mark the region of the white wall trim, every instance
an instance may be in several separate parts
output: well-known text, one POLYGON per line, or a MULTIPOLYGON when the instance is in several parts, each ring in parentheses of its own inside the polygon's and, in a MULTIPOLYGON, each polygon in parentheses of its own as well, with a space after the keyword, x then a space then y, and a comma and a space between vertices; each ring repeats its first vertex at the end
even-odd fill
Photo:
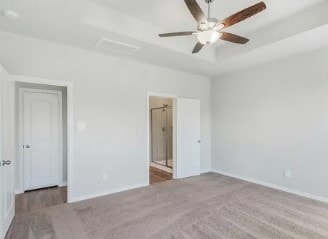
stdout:
POLYGON ((143 183, 141 184, 137 184, 124 187, 113 190, 105 191, 98 193, 90 194, 71 198, 71 202, 76 202, 90 199, 104 196, 108 195, 125 191, 139 188, 144 187, 149 185, 147 183, 143 183))
POLYGON ((41 78, 37 77, 33 77, 21 75, 12 75, 12 77, 13 81, 17 82, 21 82, 37 84, 42 84, 51 85, 60 86, 64 87, 73 86, 73 83, 71 82, 63 81, 48 79, 41 78))
POLYGON ((60 187, 64 187, 67 186, 67 182, 65 181, 66 182, 63 181, 61 182, 60 182, 58 186, 60 187))
POLYGON ((323 202, 328 203, 328 198, 304 192, 299 191, 294 189, 291 189, 286 187, 280 186, 266 182, 265 182, 258 180, 240 176, 233 174, 221 171, 212 169, 212 172, 220 174, 231 177, 245 181, 253 183, 267 187, 290 193, 307 198, 323 202))
POLYGON ((16 82, 21 82, 39 84, 53 85, 58 86, 67 87, 67 201, 69 204, 72 200, 74 193, 73 183, 74 173, 73 169, 74 157, 73 151, 74 143, 74 134, 73 136, 74 131, 73 126, 74 126, 73 115, 73 90, 74 90, 72 82, 47 79, 40 78, 20 75, 12 75, 12 80, 16 82))
POLYGON ((18 189, 15 190, 15 195, 24 193, 24 190, 18 189))
POLYGON ((201 172, 201 174, 213 172, 212 169, 202 169, 204 170, 201 170, 200 174, 201 172))

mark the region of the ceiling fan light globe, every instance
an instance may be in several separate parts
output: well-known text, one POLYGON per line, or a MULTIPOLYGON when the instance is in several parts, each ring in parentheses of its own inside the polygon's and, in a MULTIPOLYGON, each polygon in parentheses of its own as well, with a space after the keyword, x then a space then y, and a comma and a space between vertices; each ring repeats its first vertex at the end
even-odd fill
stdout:
POLYGON ((198 41, 204 45, 210 45, 216 42, 222 35, 222 33, 212 30, 207 30, 209 31, 204 31, 199 33, 197 37, 198 37, 198 41))

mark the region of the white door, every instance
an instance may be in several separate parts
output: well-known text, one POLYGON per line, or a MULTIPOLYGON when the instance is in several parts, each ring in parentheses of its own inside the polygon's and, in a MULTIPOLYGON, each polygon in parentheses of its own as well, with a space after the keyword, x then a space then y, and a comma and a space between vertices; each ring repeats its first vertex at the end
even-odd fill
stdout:
POLYGON ((200 101, 196 99, 184 99, 178 98, 177 101, 177 159, 176 178, 183 178, 198 175, 200 175, 200 101))
POLYGON ((14 83, 10 81, 9 76, 0 66, 0 108, 0 141, 1 139, 0 148, 1 155, 0 164, 1 164, 0 169, 1 174, 0 175, 0 214, 0 238, 4 238, 5 235, 11 223, 14 216, 15 210, 14 181, 14 169, 13 165, 15 156, 14 124, 14 83))
POLYGON ((23 152, 24 166, 24 191, 29 190, 59 185, 60 172, 59 168, 62 157, 61 156, 61 92, 50 93, 50 91, 37 92, 38 90, 31 91, 22 89, 24 91, 23 96, 23 142, 24 148, 23 152))

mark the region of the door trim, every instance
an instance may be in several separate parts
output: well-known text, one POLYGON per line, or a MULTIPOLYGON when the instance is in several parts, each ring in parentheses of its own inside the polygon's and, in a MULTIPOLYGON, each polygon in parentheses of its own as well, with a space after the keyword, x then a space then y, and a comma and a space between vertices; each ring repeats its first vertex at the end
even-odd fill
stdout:
POLYGON ((73 155, 74 149, 74 119, 73 115, 74 107, 74 84, 69 81, 63 81, 47 79, 20 75, 12 75, 11 77, 13 81, 18 82, 30 83, 39 84, 59 86, 67 88, 67 202, 70 203, 76 201, 74 198, 74 186, 73 182, 74 178, 74 153, 73 155))
POLYGON ((34 93, 38 93, 58 95, 59 102, 59 112, 58 116, 59 128, 59 138, 58 142, 59 148, 58 164, 57 185, 60 186, 64 185, 63 178, 63 122, 62 118, 63 113, 62 96, 62 92, 53 90, 46 90, 27 88, 19 88, 19 106, 18 104, 19 112, 18 116, 19 118, 18 137, 18 141, 19 153, 18 158, 20 165, 19 172, 17 172, 20 176, 20 180, 22 180, 23 190, 24 191, 26 190, 24 170, 25 166, 24 159, 24 147, 23 149, 24 140, 24 93, 29 92, 34 93))
POLYGON ((173 102, 172 108, 173 126, 173 140, 172 144, 173 150, 173 157, 172 161, 173 171, 173 179, 176 179, 177 171, 176 173, 177 159, 177 128, 177 100, 178 96, 162 93, 147 91, 146 120, 147 118, 146 122, 147 144, 147 185, 151 184, 150 183, 149 178, 149 166, 151 162, 151 147, 150 126, 150 115, 149 111, 150 101, 150 96, 155 96, 160 97, 171 98, 173 102))

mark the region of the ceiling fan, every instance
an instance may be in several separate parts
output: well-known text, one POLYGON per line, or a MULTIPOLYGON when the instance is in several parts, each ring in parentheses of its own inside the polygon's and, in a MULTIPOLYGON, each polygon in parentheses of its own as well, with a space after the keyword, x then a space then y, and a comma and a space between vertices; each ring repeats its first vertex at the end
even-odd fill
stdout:
POLYGON ((191 53, 198 53, 202 49, 204 45, 210 45, 218 41, 218 39, 240 44, 248 43, 249 39, 231 33, 220 31, 242 21, 266 9, 266 6, 264 2, 261 2, 247 8, 232 15, 228 17, 223 20, 219 20, 210 16, 211 10, 211 3, 215 0, 204 0, 208 5, 208 17, 206 17, 196 0, 184 0, 188 8, 192 15, 198 23, 197 31, 174 32, 172 33, 159 34, 160 37, 169 37, 180 36, 197 35, 198 42, 191 53))

